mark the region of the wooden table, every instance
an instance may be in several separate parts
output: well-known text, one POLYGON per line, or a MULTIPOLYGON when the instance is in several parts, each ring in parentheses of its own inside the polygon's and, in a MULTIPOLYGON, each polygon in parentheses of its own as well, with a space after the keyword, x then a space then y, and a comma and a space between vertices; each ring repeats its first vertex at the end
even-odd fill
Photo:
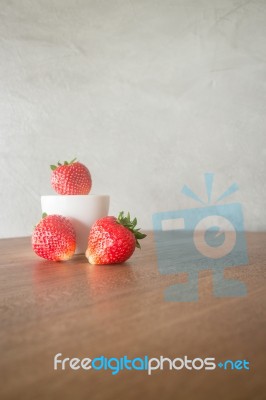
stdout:
POLYGON ((237 278, 245 282, 248 288, 248 296, 240 298, 214 298, 212 294, 212 271, 202 271, 199 277, 200 297, 197 303, 166 302, 163 297, 164 289, 170 285, 185 281, 186 274, 163 276, 158 273, 152 232, 143 242, 141 251, 137 250, 131 260, 124 265, 102 267, 89 265, 84 256, 75 256, 72 261, 64 263, 50 263, 39 258, 32 252, 29 238, 0 240, 1 264, 1 360, 1 399, 100 399, 242 399, 266 399, 265 365, 266 361, 265 319, 266 290, 265 283, 266 233, 247 233, 250 266, 229 268, 225 276, 237 278), (250 370, 234 371, 217 368, 212 371, 169 370, 155 371, 149 376, 146 371, 122 371, 113 376, 110 371, 76 370, 67 369, 63 371, 53 369, 53 360, 56 353, 62 353, 64 357, 92 358, 102 355, 109 357, 141 357, 145 355, 152 357, 162 356, 173 358, 187 356, 192 357, 214 357, 218 360, 245 359, 250 361, 250 370))

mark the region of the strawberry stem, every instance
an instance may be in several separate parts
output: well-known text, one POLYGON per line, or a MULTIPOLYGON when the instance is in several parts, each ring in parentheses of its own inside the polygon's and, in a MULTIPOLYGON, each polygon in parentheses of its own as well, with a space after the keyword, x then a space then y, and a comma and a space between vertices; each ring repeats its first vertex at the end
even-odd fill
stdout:
POLYGON ((147 235, 140 232, 140 228, 136 228, 137 223, 137 219, 135 218, 131 221, 129 212, 128 211, 127 216, 124 216, 124 212, 122 210, 117 217, 117 222, 122 225, 126 228, 130 230, 134 235, 136 240, 136 246, 137 248, 141 248, 141 247, 138 240, 140 240, 146 237, 147 235))
POLYGON ((63 164, 58 161, 57 165, 50 165, 51 170, 55 170, 56 169, 60 166, 64 165, 64 166, 73 164, 74 163, 77 161, 77 158, 75 158, 69 162, 68 161, 64 161, 63 164))

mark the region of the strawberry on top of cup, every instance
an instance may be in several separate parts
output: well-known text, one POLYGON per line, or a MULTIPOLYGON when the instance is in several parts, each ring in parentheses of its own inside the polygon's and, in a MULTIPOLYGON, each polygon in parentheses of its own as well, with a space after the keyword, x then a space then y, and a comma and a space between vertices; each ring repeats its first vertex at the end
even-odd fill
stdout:
POLYGON ((59 161, 57 165, 50 165, 51 170, 52 168, 51 184, 53 188, 58 194, 63 195, 85 195, 89 194, 92 185, 92 181, 90 172, 86 166, 79 162, 75 159, 69 162, 65 161, 62 165, 59 161))

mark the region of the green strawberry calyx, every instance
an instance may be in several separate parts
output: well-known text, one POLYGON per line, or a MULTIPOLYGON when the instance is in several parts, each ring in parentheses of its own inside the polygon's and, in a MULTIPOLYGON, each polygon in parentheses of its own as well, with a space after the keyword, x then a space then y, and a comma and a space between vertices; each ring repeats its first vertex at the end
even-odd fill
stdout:
POLYGON ((140 229, 142 228, 136 228, 137 223, 137 219, 135 217, 131 222, 130 215, 129 211, 125 217, 123 211, 121 211, 118 216, 117 219, 117 223, 121 224, 122 225, 133 233, 135 237, 136 241, 136 246, 137 248, 141 248, 141 247, 138 240, 145 238, 147 235, 140 232, 140 229))
POLYGON ((68 161, 64 161, 63 164, 59 161, 58 161, 57 165, 50 165, 51 170, 54 170, 58 168, 59 167, 64 165, 65 166, 73 164, 73 163, 77 162, 77 158, 75 158, 69 162, 68 161))

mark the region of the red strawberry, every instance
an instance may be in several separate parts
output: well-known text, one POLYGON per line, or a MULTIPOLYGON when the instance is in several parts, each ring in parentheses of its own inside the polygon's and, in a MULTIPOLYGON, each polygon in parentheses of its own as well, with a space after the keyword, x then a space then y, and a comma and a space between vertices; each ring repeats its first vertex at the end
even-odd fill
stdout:
POLYGON ((86 195, 90 192, 92 183, 90 172, 86 166, 78 162, 75 159, 70 162, 65 161, 63 165, 58 161, 58 166, 52 164, 50 167, 52 170, 51 183, 53 188, 58 194, 65 195, 86 195))
POLYGON ((74 229, 72 225, 68 219, 62 216, 58 215, 52 215, 46 216, 46 214, 43 214, 43 218, 38 224, 35 228, 32 237, 32 247, 35 253, 42 258, 54 261, 69 260, 73 255, 75 251, 76 245, 76 237, 74 229))
POLYGON ((86 252, 86 256, 91 264, 111 264, 122 263, 131 257, 136 247, 141 248, 137 239, 143 239, 147 235, 140 233, 140 229, 136 229, 137 219, 130 221, 130 213, 125 217, 122 211, 117 218, 110 216, 100 219, 94 223, 90 231, 88 241, 88 247, 86 252))

